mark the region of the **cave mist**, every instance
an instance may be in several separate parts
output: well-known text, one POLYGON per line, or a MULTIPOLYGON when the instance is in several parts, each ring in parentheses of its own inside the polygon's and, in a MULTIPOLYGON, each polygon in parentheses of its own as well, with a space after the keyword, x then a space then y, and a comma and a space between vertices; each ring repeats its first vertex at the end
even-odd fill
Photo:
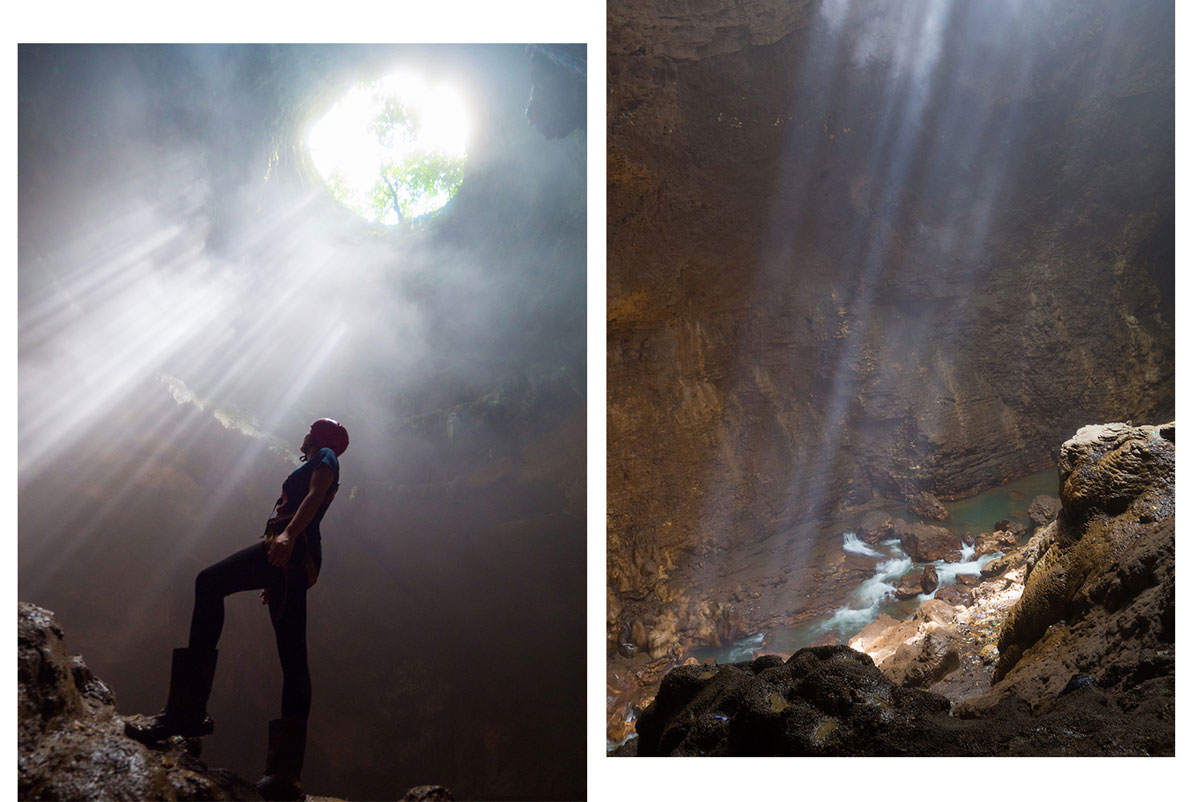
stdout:
POLYGON ((609 4, 608 209, 608 619, 611 654, 649 651, 655 658, 829 615, 850 593, 843 537, 868 505, 901 512, 907 495, 926 490, 946 499, 962 499, 1052 466, 1057 447, 1081 426, 1103 420, 1168 421, 1174 408, 1174 29, 1172 4, 1040 0, 879 2, 846 0, 715 2, 670 17, 625 0, 609 4))
MULTIPOLYGON (((122 713, 156 711, 165 698, 171 648, 186 644, 195 573, 258 538, 311 420, 328 415, 346 423, 352 442, 342 461, 341 493, 323 523, 324 568, 309 598, 309 656, 314 688, 304 780, 309 792, 353 798, 398 798, 414 784, 445 784, 460 798, 574 798, 583 796, 585 142, 582 129, 583 48, 496 46, 22 46, 19 51, 19 597, 54 611, 88 664, 114 687, 122 713), (304 146, 308 129, 353 83, 378 77, 398 65, 453 84, 470 107, 473 125, 462 190, 447 208, 412 223, 374 227, 339 205, 322 186, 304 146), (559 121, 549 140, 526 115, 532 93, 559 121)), ((255 593, 230 596, 210 712, 218 724, 203 758, 252 779, 263 768, 268 720, 278 715, 280 674, 269 620, 255 593)))

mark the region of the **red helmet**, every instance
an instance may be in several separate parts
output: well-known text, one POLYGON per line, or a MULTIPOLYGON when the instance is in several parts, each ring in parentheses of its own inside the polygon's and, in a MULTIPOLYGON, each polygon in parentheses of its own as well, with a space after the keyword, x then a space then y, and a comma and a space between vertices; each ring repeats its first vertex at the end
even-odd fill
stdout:
POLYGON ((314 445, 318 448, 329 448, 333 450, 336 456, 341 456, 348 446, 349 442, 348 432, 344 426, 335 420, 327 418, 323 418, 314 422, 310 428, 310 434, 314 445))

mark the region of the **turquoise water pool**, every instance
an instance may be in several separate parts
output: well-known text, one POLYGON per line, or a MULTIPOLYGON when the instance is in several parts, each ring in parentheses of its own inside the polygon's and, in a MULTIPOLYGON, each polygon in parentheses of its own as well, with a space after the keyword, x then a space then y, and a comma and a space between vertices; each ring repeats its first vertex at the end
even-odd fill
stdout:
MULTIPOLYGON (((831 615, 801 626, 755 633, 727 647, 695 649, 689 653, 702 661, 710 658, 719 663, 736 662, 750 659, 756 651, 764 650, 788 654, 805 647, 832 630, 837 630, 843 642, 883 612, 899 620, 907 617, 933 594, 923 594, 913 599, 898 601, 891 592, 890 581, 920 568, 899 549, 898 541, 892 540, 869 546, 861 542, 854 533, 844 533, 845 551, 877 558, 876 573, 853 590, 842 607, 831 615)), ((975 535, 992 531, 995 523, 1005 519, 1029 527, 1028 506, 1037 495, 1057 496, 1058 473, 1056 469, 1050 469, 1014 481, 967 499, 945 503, 950 518, 939 524, 961 534, 975 535)), ((970 560, 973 549, 964 546, 960 563, 947 564, 940 561, 934 564, 938 572, 941 587, 953 583, 956 573, 978 574, 981 567, 996 555, 989 555, 978 560, 970 560)), ((899 514, 910 519, 915 516, 899 514)))
POLYGON ((955 502, 946 502, 945 506, 950 515, 949 521, 941 523, 956 532, 974 535, 985 532, 991 532, 995 522, 1007 519, 1024 526, 1029 526, 1028 507, 1037 495, 1058 496, 1058 473, 1055 467, 1021 479, 1016 480, 974 497, 955 502))

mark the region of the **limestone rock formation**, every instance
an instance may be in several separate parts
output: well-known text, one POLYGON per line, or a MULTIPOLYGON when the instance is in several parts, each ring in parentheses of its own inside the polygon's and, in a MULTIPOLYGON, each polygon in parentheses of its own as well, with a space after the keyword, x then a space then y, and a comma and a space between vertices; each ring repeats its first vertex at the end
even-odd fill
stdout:
POLYGON ((187 749, 191 745, 181 738, 171 738, 162 751, 155 751, 125 736, 113 693, 105 683, 93 675, 79 656, 69 657, 62 631, 51 612, 21 601, 18 606, 18 792, 20 799, 77 799, 252 800, 261 799, 252 784, 222 769, 210 769, 187 749))
MULTIPOLYGON (((173 737, 158 748, 151 749, 126 736, 111 688, 88 668, 80 656, 69 656, 63 633, 52 612, 25 602, 18 602, 18 797, 23 800, 262 800, 253 784, 225 769, 208 767, 199 757, 200 739, 173 737)), ((443 786, 420 786, 410 789, 403 798, 407 802, 452 802, 454 796, 443 786)), ((308 795, 307 802, 345 802, 337 798, 308 795)))
POLYGON ((774 656, 719 667, 692 665, 674 669, 665 677, 655 700, 637 722, 637 756, 766 755, 819 756, 1161 755, 1174 753, 1173 724, 1158 717, 1164 712, 1163 696, 1148 698, 1140 707, 1123 711, 1108 692, 1090 684, 1053 700, 1036 713, 1016 699, 974 720, 952 718, 949 699, 920 689, 902 687, 889 680, 869 657, 846 646, 826 646, 799 650, 785 662, 774 656))
POLYGON ((953 628, 954 610, 952 605, 936 598, 923 603, 912 617, 901 623, 884 617, 849 640, 849 646, 868 655, 889 680, 903 687, 929 687, 958 667, 960 662, 957 634, 953 628))
POLYGON ((954 4, 928 48, 900 38, 925 5, 871 0, 850 3, 614 0, 608 4, 607 187, 607 566, 622 605, 647 595, 670 554, 685 585, 684 553, 725 553, 844 506, 923 487, 950 501, 1049 466, 1056 446, 1085 421, 1169 417, 1174 401, 1173 233, 1174 85, 1172 8, 1170 2, 1069 3, 999 31, 986 16, 992 4, 954 4), (936 51, 920 80, 893 55, 936 51), (980 52, 970 34, 993 29, 1005 47, 980 52), (1096 64, 1116 64, 1110 80, 1095 81, 1096 64))
MULTIPOLYGON (((1027 544, 984 566, 982 579, 964 575, 903 622, 882 615, 842 646, 802 649, 785 662, 775 656, 727 666, 694 666, 670 672, 637 724, 637 754, 852 755, 1174 755, 1174 425, 1136 427, 1112 424, 1084 428, 1061 448, 1060 473, 1065 514, 1040 529, 1027 544)), ((1016 534, 1012 527, 997 525, 997 533, 1016 534)))
POLYGON ((1062 505, 1058 498, 1045 495, 1038 495, 1033 500, 1028 509, 1028 516, 1035 527, 1042 527, 1050 523, 1057 515, 1062 505))
POLYGON ((1005 529, 998 529, 992 533, 982 534, 975 539, 972 559, 976 560, 987 554, 1007 553, 1017 546, 1024 530, 1012 531, 1005 529))
POLYGON ((1125 423, 1083 427, 1062 446, 1059 462, 1062 514, 1030 545, 1036 548, 1024 595, 1005 620, 1001 630, 994 697, 1012 690, 1032 701, 1044 699, 1054 685, 1075 673, 1093 674, 1103 686, 1131 687, 1153 677, 1174 677, 1174 422, 1165 425, 1133 427, 1125 423), (1050 656, 1070 654, 1069 661, 1050 656))
POLYGON ((907 503, 908 510, 925 521, 941 521, 946 519, 949 514, 945 507, 936 496, 927 491, 922 491, 909 496, 907 503))
POLYGON ((871 511, 863 515, 856 528, 862 540, 869 544, 874 544, 887 537, 892 535, 893 529, 893 520, 891 516, 881 511, 871 511))
POLYGON ((450 791, 443 786, 435 785, 424 785, 414 787, 409 790, 402 799, 401 802, 454 802, 454 797, 450 791))
POLYGON ((923 572, 917 571, 905 575, 894 581, 894 594, 897 599, 905 600, 913 598, 923 592, 922 582, 923 572))
POLYGON ((895 519, 893 527, 894 533, 899 537, 901 548, 917 562, 930 562, 948 558, 948 561, 956 561, 960 555, 961 541, 958 535, 945 528, 919 523, 909 523, 901 519, 895 519))

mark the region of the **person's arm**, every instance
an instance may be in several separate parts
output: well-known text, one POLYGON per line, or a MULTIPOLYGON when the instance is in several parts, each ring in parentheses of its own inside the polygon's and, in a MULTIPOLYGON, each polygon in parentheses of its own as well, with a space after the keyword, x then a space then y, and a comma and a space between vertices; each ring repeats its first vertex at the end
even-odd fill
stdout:
POLYGON ((307 528, 323 502, 334 479, 333 469, 322 465, 316 467, 313 471, 308 492, 285 529, 274 541, 269 548, 268 559, 272 565, 282 567, 286 565, 294 547, 295 539, 307 528))

